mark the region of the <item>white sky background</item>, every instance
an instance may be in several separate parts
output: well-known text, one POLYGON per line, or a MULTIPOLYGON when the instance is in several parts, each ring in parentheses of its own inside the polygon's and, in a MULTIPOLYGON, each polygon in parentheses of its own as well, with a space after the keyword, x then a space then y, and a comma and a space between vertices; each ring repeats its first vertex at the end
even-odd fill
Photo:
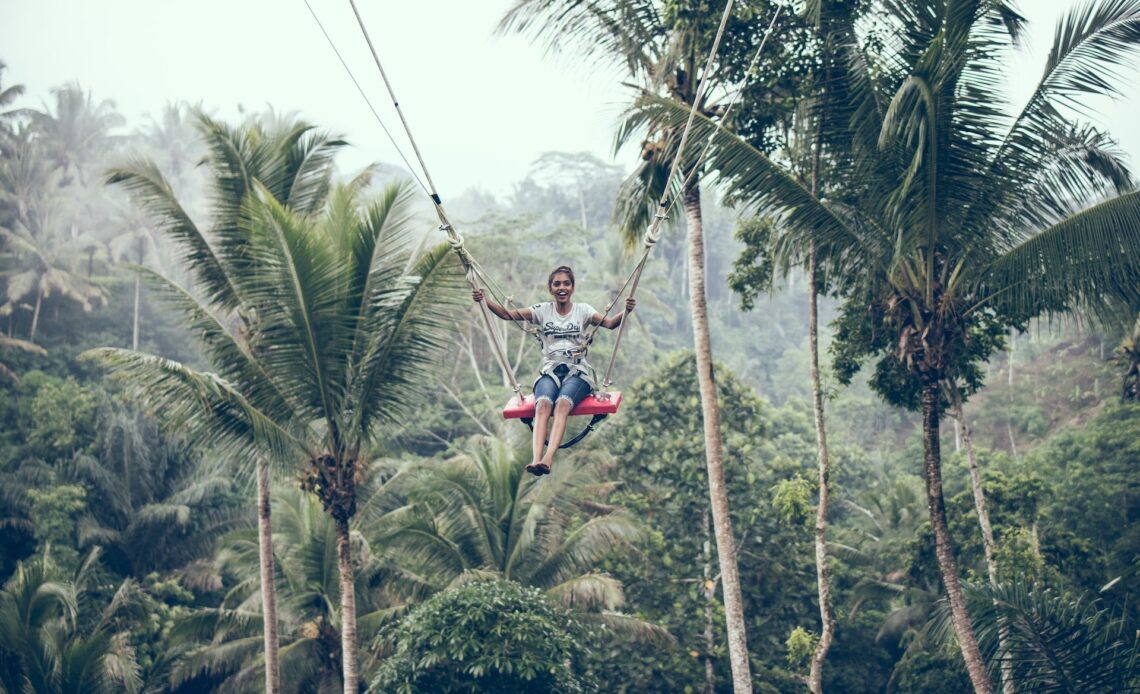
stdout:
MULTIPOLYGON (((270 105, 278 112, 296 111, 316 124, 347 135, 355 147, 340 160, 350 170, 375 160, 397 164, 397 156, 343 70, 301 0, 0 0, 0 59, 7 63, 3 84, 24 84, 28 91, 20 106, 39 106, 50 101, 50 89, 73 79, 99 99, 113 99, 132 127, 171 101, 201 102, 220 116, 237 118, 239 104, 256 111, 270 105)), ((532 161, 544 151, 591 151, 609 162, 611 137, 626 91, 619 86, 620 74, 574 65, 568 58, 544 57, 541 50, 518 37, 493 37, 493 29, 512 0, 357 0, 440 192, 447 198, 473 187, 501 195, 526 174, 532 161)), ((390 129, 400 138, 399 125, 346 0, 310 0, 390 129)), ((1011 95, 1019 104, 1039 78, 1057 18, 1076 0, 1021 0, 1021 10, 1030 20, 1029 44, 1009 70, 1011 95)), ((1100 123, 1120 139, 1134 166, 1140 168, 1139 72, 1131 70, 1126 99, 1096 104, 1100 123)), ((628 169, 632 162, 624 157, 617 163, 628 169)))

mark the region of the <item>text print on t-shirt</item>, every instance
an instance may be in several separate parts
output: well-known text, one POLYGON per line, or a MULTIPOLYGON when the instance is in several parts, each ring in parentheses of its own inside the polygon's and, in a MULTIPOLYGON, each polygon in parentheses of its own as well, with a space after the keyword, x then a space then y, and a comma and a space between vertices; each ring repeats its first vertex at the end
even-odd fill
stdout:
POLYGON ((543 332, 545 336, 557 339, 570 339, 578 335, 581 330, 581 326, 573 321, 559 324, 549 320, 543 327, 543 332))

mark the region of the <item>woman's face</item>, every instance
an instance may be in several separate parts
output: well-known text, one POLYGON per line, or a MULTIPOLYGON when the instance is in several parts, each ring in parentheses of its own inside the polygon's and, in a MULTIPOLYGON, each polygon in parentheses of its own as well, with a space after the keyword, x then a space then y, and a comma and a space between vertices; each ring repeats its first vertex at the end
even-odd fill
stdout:
POLYGON ((567 273, 560 272, 555 274, 551 280, 548 288, 551 294, 559 304, 565 304, 569 302, 575 288, 572 280, 567 273))

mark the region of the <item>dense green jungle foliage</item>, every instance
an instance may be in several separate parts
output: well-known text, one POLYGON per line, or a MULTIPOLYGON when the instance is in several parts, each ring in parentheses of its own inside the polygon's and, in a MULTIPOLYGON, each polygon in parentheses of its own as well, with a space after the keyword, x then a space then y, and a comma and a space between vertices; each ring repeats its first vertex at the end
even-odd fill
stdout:
MULTIPOLYGON (((446 354, 421 370, 413 413, 373 427, 356 462, 352 513, 336 516, 301 459, 269 466, 282 691, 338 692, 344 677, 337 522, 348 523, 361 688, 379 692, 729 692, 731 686, 692 345, 683 221, 669 227, 649 260, 617 367, 625 405, 583 444, 561 455, 551 477, 528 477, 529 432, 498 413, 511 390, 464 289, 452 288, 435 330, 446 336, 446 354)), ((158 692, 259 691, 265 675, 256 498, 251 449, 210 441, 145 405, 128 383, 78 355, 100 347, 128 348, 210 373, 218 353, 203 348, 204 322, 190 323, 157 287, 162 276, 200 296, 185 250, 108 180, 108 170, 150 160, 189 219, 208 230, 219 208, 205 141, 212 119, 186 104, 172 104, 146 123, 130 123, 107 101, 76 84, 58 86, 50 103, 30 108, 0 63, 0 582, 0 692, 158 692)), ((1140 572, 1140 407, 1136 395, 1136 336, 1063 318, 997 337, 998 350, 980 367, 986 385, 965 404, 994 530, 1000 590, 989 587, 962 430, 956 421, 943 426, 948 521, 985 653, 1008 648, 1025 691, 1125 691, 1139 688, 1140 572)), ((729 283, 757 223, 706 195, 704 210, 709 303, 728 480, 756 692, 803 692, 820 622, 813 548, 817 451, 810 396, 806 275, 795 269, 768 292, 739 297, 729 283)), ((832 464, 829 545, 836 634, 822 674, 825 692, 958 692, 971 688, 947 620, 924 490, 920 418, 882 402, 863 373, 843 387, 828 363, 839 302, 823 296, 820 326, 832 464)), ((474 256, 520 305, 543 299, 548 269, 566 263, 577 270, 578 300, 604 307, 629 272, 630 254, 613 218, 625 171, 588 154, 551 151, 504 197, 474 188, 448 202, 474 256)), ((400 170, 340 171, 331 163, 333 209, 340 189, 367 201, 391 194, 400 170)), ((767 151, 785 146, 794 103, 765 102, 742 116, 742 132, 762 133, 767 151)), ((405 203, 409 246, 430 250, 442 242, 427 202, 405 203)), ((227 127, 253 143, 299 126, 294 118, 266 112, 227 127)), ((537 361, 531 336, 502 322, 508 358, 524 383, 537 361)), ((602 332, 593 359, 604 365, 614 338, 602 332)), ((772 86, 796 87, 791 72, 769 75, 772 86)))

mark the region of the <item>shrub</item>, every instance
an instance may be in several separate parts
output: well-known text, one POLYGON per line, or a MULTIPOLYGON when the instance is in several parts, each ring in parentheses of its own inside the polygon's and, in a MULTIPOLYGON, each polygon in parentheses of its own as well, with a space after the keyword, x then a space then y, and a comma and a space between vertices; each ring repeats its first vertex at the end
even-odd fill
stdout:
POLYGON ((504 581, 478 580, 439 594, 417 607, 397 626, 387 640, 393 651, 380 667, 372 686, 375 691, 411 694, 420 692, 509 693, 524 691, 572 693, 588 689, 575 667, 585 653, 583 629, 570 612, 549 602, 540 590, 504 581))

